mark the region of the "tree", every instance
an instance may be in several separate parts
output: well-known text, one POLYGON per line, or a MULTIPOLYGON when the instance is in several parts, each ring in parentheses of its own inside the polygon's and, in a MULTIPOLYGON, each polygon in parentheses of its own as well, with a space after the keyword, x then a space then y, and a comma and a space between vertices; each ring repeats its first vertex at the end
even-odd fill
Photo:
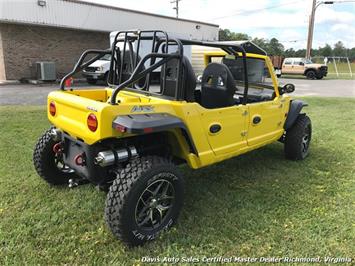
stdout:
MULTIPOLYGON (((245 40, 251 40, 255 44, 267 52, 268 55, 281 55, 287 57, 304 57, 306 53, 306 49, 301 49, 295 50, 292 48, 285 50, 284 46, 279 42, 277 38, 271 38, 270 40, 262 38, 253 38, 247 34, 243 33, 239 33, 233 32, 228 29, 219 29, 219 40, 222 41, 245 40)), ((346 48, 342 42, 338 40, 338 42, 334 44, 334 49, 332 49, 331 45, 327 44, 323 47, 319 47, 318 49, 312 49, 312 55, 317 56, 322 56, 326 57, 333 56, 348 56, 351 61, 355 60, 355 47, 351 48, 346 48)))
POLYGON ((284 46, 275 38, 271 38, 267 45, 267 53, 270 55, 283 55, 284 51, 284 46))
POLYGON ((346 56, 346 49, 344 45, 341 41, 338 41, 334 46, 333 52, 334 56, 346 56))
POLYGON ((326 57, 331 56, 333 53, 333 51, 330 45, 328 44, 327 44, 323 47, 319 47, 319 55, 326 57))
POLYGON ((219 29, 219 41, 229 41, 231 37, 231 31, 228 29, 219 29))
POLYGON ((248 40, 252 38, 248 35, 244 33, 240 33, 232 32, 228 29, 219 29, 219 40, 222 41, 233 41, 244 40, 248 40))
POLYGON ((354 47, 350 49, 348 49, 348 56, 351 61, 355 61, 355 47, 354 47))
POLYGON ((295 57, 305 57, 306 51, 306 49, 300 49, 295 52, 295 57))
POLYGON ((266 40, 263 38, 255 38, 251 40, 252 42, 267 52, 268 49, 268 45, 267 40, 266 40))
POLYGON ((288 48, 290 49, 285 50, 284 55, 286 57, 295 57, 295 55, 296 51, 292 48, 288 48))

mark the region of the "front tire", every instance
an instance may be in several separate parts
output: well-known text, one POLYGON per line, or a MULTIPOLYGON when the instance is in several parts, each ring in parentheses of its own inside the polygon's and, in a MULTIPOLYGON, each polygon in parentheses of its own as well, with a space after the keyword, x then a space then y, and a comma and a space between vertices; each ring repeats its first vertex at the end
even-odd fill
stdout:
POLYGON ((182 177, 173 164, 168 160, 164 158, 155 156, 148 156, 134 159, 123 169, 116 171, 117 177, 111 186, 107 195, 105 211, 105 218, 108 225, 113 234, 129 246, 137 246, 154 239, 164 230, 172 226, 177 220, 183 201, 183 191, 184 189, 182 177))
POLYGON ((319 80, 323 79, 324 76, 321 74, 319 74, 315 77, 319 80))
POLYGON ((316 78, 316 72, 313 70, 309 70, 308 72, 307 70, 306 76, 308 79, 312 79, 312 80, 316 78))
POLYGON ((304 115, 299 115, 297 119, 291 128, 286 131, 284 146, 285 158, 292 160, 303 160, 308 156, 309 152, 309 148, 312 135, 312 127, 310 118, 306 115, 302 114, 304 115))
POLYGON ((58 143, 53 140, 50 134, 50 130, 47 130, 39 139, 36 144, 34 150, 33 157, 33 161, 35 169, 39 176, 43 179, 48 183, 52 185, 59 185, 68 184, 69 179, 73 177, 74 174, 72 169, 68 168, 62 161, 60 155, 56 154, 53 150, 53 146, 58 143))

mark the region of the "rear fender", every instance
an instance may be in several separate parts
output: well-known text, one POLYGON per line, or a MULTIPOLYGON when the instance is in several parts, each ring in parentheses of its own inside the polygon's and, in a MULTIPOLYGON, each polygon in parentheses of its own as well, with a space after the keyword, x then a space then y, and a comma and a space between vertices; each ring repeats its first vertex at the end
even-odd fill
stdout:
POLYGON ((298 100, 292 100, 290 104, 290 106, 287 118, 284 125, 284 129, 286 130, 292 127, 301 111, 304 106, 308 106, 308 104, 302 101, 298 100))
POLYGON ((190 148, 191 152, 197 155, 197 150, 194 143, 191 135, 188 129, 182 120, 177 117, 164 113, 156 113, 152 114, 145 114, 123 115, 117 116, 112 123, 112 128, 118 130, 122 130, 128 133, 138 135, 167 131, 174 129, 181 129, 183 135, 190 148))

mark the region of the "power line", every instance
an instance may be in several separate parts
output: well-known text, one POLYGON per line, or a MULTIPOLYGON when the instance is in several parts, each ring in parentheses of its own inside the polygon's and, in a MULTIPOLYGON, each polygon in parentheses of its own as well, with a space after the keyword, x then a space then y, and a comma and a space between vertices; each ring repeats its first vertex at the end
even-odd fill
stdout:
POLYGON ((297 0, 299 1, 295 1, 287 3, 270 6, 263 8, 256 9, 250 10, 246 10, 240 11, 236 13, 229 15, 218 17, 211 19, 212 20, 217 20, 225 18, 232 17, 238 15, 248 15, 254 13, 256 13, 262 11, 271 9, 278 8, 282 6, 290 5, 301 2, 305 2, 302 0, 297 0))

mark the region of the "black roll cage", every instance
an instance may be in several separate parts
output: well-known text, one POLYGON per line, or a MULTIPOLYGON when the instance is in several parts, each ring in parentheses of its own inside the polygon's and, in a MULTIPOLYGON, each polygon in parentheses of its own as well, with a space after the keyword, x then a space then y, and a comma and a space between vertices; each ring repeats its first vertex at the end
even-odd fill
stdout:
MULTIPOLYGON (((166 32, 158 30, 145 30, 141 31, 131 30, 129 31, 120 31, 116 34, 113 42, 111 48, 104 50, 98 50, 94 49, 86 50, 80 57, 73 70, 63 77, 60 83, 60 89, 65 90, 66 81, 79 72, 97 60, 108 54, 111 54, 111 60, 108 80, 109 86, 114 89, 111 96, 110 104, 115 105, 117 95, 120 90, 133 84, 133 88, 125 88, 129 90, 144 92, 148 90, 151 79, 150 73, 161 66, 163 71, 167 62, 173 59, 179 59, 175 94, 173 99, 178 100, 185 100, 185 93, 183 90, 182 69, 183 67, 184 45, 195 45, 219 48, 226 52, 227 54, 236 56, 239 52, 242 53, 244 72, 243 71, 244 85, 243 104, 247 104, 248 86, 248 82, 246 52, 242 45, 225 43, 209 42, 189 40, 173 38, 169 38, 166 32), (127 80, 123 80, 122 74, 125 61, 125 56, 128 51, 131 61, 133 72, 127 80), (151 52, 140 59, 139 54, 140 45, 142 40, 148 40, 152 41, 151 52), (144 87, 137 87, 137 82, 146 76, 144 87), (169 54, 169 45, 177 46, 176 52, 169 54), (136 54, 134 54, 132 43, 137 41, 137 45, 136 54), (122 51, 117 45, 120 42, 124 43, 122 51), (144 65, 150 59, 150 65, 145 70, 144 65), (90 55, 94 57, 84 62, 84 59, 90 55), (129 52, 126 48, 128 44, 129 52), (156 62, 159 57, 161 59, 156 62)), ((166 83, 166 74, 162 77, 163 85, 162 91, 164 91, 166 83)), ((152 91, 148 94, 154 94, 152 91)))

